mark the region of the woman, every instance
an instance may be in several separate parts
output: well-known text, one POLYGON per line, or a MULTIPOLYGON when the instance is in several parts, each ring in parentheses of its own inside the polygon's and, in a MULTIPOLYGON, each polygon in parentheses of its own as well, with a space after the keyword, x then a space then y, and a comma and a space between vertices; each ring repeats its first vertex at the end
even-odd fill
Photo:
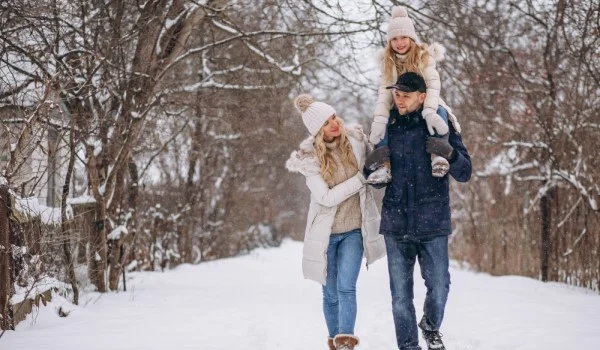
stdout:
POLYGON ((311 96, 303 94, 297 97, 294 102, 311 136, 301 143, 299 150, 293 152, 286 165, 289 171, 302 173, 306 178, 306 182, 311 194, 311 198, 305 233, 303 253, 303 276, 323 284, 323 309, 329 334, 328 344, 330 350, 340 349, 351 350, 359 343, 359 338, 354 335, 354 328, 357 310, 356 303, 356 284, 363 255, 367 256, 367 266, 385 255, 383 236, 379 235, 380 216, 370 187, 365 185, 366 181, 361 171, 366 157, 368 144, 367 139, 360 126, 345 127, 343 121, 337 116, 333 107, 325 103, 316 101, 311 96))

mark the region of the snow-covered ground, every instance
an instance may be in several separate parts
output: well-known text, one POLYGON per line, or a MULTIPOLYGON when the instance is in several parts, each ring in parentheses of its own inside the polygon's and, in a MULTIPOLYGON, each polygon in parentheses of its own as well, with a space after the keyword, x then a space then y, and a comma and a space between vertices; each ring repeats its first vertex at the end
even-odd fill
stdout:
MULTIPOLYGON (((293 350, 313 350, 326 349, 326 330, 321 311, 321 289, 317 283, 303 279, 301 273, 301 243, 286 241, 281 247, 255 251, 251 255, 192 266, 186 265, 165 273, 131 273, 127 292, 101 294, 91 293, 83 295, 80 307, 65 306, 65 301, 57 298, 31 318, 18 325, 17 330, 7 332, 0 341, 0 350, 47 349, 51 350, 114 349, 293 350), (73 309, 68 317, 60 319, 55 311, 62 305, 73 309)), ((498 277, 451 268, 452 284, 445 320, 441 330, 449 350, 484 349, 546 349, 600 349, 600 296, 590 291, 553 283, 547 284, 521 277, 498 277)), ((356 331, 362 342, 358 349, 371 350, 396 349, 391 312, 386 262, 380 260, 367 270, 363 268, 358 285, 359 310, 356 331)), ((420 277, 416 277, 415 306, 420 314, 425 291, 420 277)))

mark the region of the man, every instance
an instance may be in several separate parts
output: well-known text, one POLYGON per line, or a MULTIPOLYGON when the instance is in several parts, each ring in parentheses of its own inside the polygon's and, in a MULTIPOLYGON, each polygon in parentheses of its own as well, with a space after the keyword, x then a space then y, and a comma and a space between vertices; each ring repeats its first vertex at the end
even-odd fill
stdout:
MULTIPOLYGON (((386 190, 383 202, 380 233, 384 235, 387 251, 393 314, 397 343, 400 350, 420 350, 415 310, 413 302, 413 277, 415 261, 418 260, 427 291, 424 307, 424 314, 418 325, 430 350, 445 350, 439 330, 442 322, 450 284, 448 249, 448 236, 452 233, 449 199, 449 175, 438 178, 432 176, 430 153, 440 155, 447 159, 450 165, 449 173, 456 181, 467 182, 471 175, 471 160, 455 124, 449 123, 450 134, 446 137, 429 136, 427 127, 421 113, 426 94, 426 85, 424 79, 416 73, 409 72, 401 75, 394 86, 387 87, 393 89, 395 106, 390 113, 387 133, 392 179, 386 190)), ((381 155, 383 147, 370 154, 365 168, 375 169, 373 164, 386 157, 381 155)), ((446 110, 438 110, 441 115, 446 110)))

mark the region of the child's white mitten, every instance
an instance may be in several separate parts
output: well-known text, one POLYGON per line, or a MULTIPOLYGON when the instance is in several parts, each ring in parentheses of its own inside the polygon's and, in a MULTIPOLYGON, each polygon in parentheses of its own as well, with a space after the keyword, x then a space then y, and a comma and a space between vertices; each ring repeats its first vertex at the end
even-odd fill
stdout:
POLYGON ((447 124, 435 111, 428 109, 424 109, 422 113, 425 120, 430 134, 433 135, 437 134, 440 135, 445 135, 449 133, 449 128, 447 124))
POLYGON ((384 137, 387 128, 388 118, 383 116, 375 116, 371 125, 371 130, 369 136, 369 142, 374 145, 378 144, 384 137))

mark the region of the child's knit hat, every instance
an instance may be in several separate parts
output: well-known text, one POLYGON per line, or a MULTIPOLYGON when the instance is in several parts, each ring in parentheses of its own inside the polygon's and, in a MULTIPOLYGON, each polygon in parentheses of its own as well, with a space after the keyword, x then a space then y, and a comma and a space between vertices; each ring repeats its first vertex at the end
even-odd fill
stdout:
POLYGON ((336 113, 333 107, 323 102, 315 101, 313 97, 307 94, 301 94, 295 98, 294 103, 295 106, 301 114, 304 123, 311 135, 315 136, 324 124, 332 115, 336 113))
POLYGON ((388 25, 387 34, 387 39, 389 43, 392 39, 397 36, 405 36, 410 38, 417 42, 417 38, 414 26, 412 20, 408 16, 407 9, 402 6, 394 6, 392 10, 392 17, 388 25))

